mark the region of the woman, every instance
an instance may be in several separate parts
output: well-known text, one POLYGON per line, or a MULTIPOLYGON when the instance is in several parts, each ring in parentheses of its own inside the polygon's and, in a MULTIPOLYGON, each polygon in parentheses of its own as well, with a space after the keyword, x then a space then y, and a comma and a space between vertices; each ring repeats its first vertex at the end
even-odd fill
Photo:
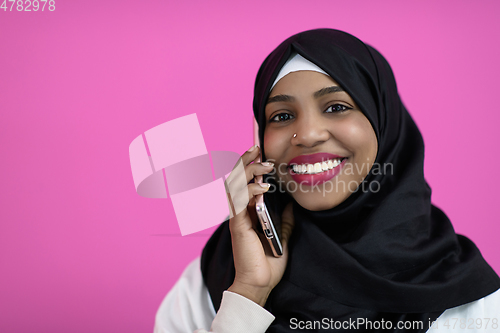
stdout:
POLYGON ((435 331, 458 329, 484 329, 488 317, 488 330, 499 329, 500 280, 470 240, 455 233, 446 215, 430 203, 431 191, 423 176, 424 145, 421 134, 400 100, 390 66, 376 50, 344 32, 328 29, 305 31, 291 37, 275 49, 262 64, 257 77, 253 104, 262 149, 255 147, 241 156, 248 182, 258 175, 263 175, 270 188, 250 182, 245 193, 231 193, 234 201, 248 192, 250 198, 265 192, 266 205, 282 218, 283 257, 272 257, 253 215, 252 205, 221 225, 208 242, 199 261, 193 262, 164 301, 157 314, 156 331, 190 331, 211 326, 213 332, 288 332, 294 330, 336 329, 342 331, 405 331, 426 332, 435 320, 435 331), (275 164, 252 163, 260 157, 275 164))

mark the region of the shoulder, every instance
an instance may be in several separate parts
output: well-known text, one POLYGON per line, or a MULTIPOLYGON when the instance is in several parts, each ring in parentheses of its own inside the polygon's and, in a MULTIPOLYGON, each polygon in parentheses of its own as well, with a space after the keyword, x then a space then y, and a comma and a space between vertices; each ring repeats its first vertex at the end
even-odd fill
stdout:
POLYGON ((216 332, 235 332, 244 331, 249 333, 256 332, 264 332, 274 320, 274 316, 261 306, 242 296, 228 291, 224 291, 219 311, 216 315, 208 290, 203 281, 199 256, 188 265, 176 283, 163 300, 156 314, 154 330, 155 333, 177 332, 207 332, 204 328, 211 328, 216 332))
POLYGON ((155 321, 155 333, 184 331, 191 332, 202 327, 210 327, 213 320, 216 314, 214 309, 207 289, 203 280, 200 268, 200 256, 191 262, 185 269, 176 283, 164 298, 156 314, 155 321))
POLYGON ((446 332, 500 332, 500 289, 491 294, 478 300, 459 306, 447 310, 441 314, 428 331, 429 333, 446 332))

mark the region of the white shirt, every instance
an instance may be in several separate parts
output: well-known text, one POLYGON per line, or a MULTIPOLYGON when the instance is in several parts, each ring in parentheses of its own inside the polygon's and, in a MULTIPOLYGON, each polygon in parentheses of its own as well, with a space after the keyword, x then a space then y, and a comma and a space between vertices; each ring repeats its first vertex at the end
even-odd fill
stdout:
MULTIPOLYGON (((200 256, 188 265, 177 282, 163 300, 156 314, 155 320, 154 333, 170 333, 185 332, 206 333, 208 328, 215 333, 233 333, 237 332, 254 333, 263 333, 270 326, 275 317, 265 309, 256 303, 238 294, 224 290, 221 306, 216 314, 208 290, 203 281, 200 265, 200 256)), ((453 332, 458 333, 472 333, 477 332, 500 333, 500 289, 495 292, 479 300, 446 310, 436 321, 427 333, 453 332)), ((305 328, 312 323, 302 322, 291 323, 291 328, 305 328)))

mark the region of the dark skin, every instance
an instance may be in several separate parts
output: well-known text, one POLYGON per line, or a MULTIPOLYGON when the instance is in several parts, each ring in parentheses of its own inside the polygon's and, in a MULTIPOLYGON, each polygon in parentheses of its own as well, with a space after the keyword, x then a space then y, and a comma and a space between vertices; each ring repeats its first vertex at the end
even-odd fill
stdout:
POLYGON ((255 196, 266 192, 268 188, 255 183, 248 183, 256 176, 269 173, 275 169, 279 178, 285 182, 295 181, 286 172, 280 175, 280 165, 287 165, 294 157, 324 152, 347 157, 344 167, 351 165, 353 173, 341 172, 330 181, 339 180, 352 186, 342 191, 327 192, 323 191, 298 191, 289 194, 303 207, 310 210, 325 210, 336 206, 348 198, 352 192, 368 173, 376 158, 378 146, 376 136, 370 123, 348 94, 333 80, 327 75, 310 71, 291 72, 282 78, 272 90, 266 109, 266 126, 264 134, 264 143, 267 157, 277 165, 268 165, 258 162, 260 155, 259 147, 244 153, 241 158, 244 175, 237 181, 236 172, 232 172, 227 182, 231 195, 229 199, 231 205, 241 207, 229 221, 236 274, 234 282, 228 290, 241 295, 262 306, 266 303, 268 296, 281 279, 285 271, 289 255, 288 242, 294 226, 294 220, 291 202, 285 209, 282 216, 282 235, 283 257, 274 257, 265 236, 257 231, 258 220, 255 213, 255 196))
MULTIPOLYGON (((255 183, 247 185, 250 200, 247 208, 229 220, 236 274, 233 284, 227 290, 242 295, 263 307, 272 289, 280 282, 285 270, 288 258, 288 241, 294 226, 294 222, 291 203, 286 207, 282 216, 282 239, 283 255, 279 258, 274 256, 264 235, 256 231, 258 220, 255 211, 255 196, 266 192, 268 188, 255 183)), ((256 176, 272 172, 273 166, 266 166, 261 163, 255 162, 260 156, 260 148, 256 147, 253 151, 248 151, 243 154, 241 159, 245 168, 247 183, 256 176)))

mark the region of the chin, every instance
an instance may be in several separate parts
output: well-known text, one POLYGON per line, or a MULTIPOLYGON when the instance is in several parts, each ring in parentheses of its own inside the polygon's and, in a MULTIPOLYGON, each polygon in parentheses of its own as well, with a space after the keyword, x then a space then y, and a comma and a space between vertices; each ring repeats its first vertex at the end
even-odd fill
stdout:
POLYGON ((295 200, 299 205, 308 210, 313 211, 320 211, 327 210, 333 208, 337 206, 347 198, 342 198, 337 195, 333 196, 330 195, 324 196, 321 194, 316 194, 306 193, 298 194, 296 193, 292 195, 295 200))

